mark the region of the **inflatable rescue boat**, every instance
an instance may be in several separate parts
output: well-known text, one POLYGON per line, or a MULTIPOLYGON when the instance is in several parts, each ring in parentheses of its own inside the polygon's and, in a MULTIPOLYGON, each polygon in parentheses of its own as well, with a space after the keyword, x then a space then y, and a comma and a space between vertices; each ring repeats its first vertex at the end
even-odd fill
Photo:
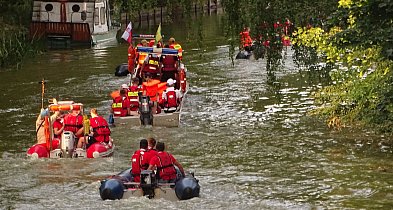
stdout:
POLYGON ((124 199, 132 197, 140 197, 144 196, 151 199, 158 199, 162 198, 170 200, 187 200, 195 197, 199 197, 200 189, 199 181, 195 178, 193 173, 188 173, 184 178, 176 167, 178 180, 174 183, 158 183, 154 172, 150 170, 145 170, 141 171, 140 182, 132 182, 133 178, 130 172, 132 169, 128 169, 116 175, 110 177, 102 181, 99 190, 100 195, 103 200, 109 200, 124 199))
MULTIPOLYGON (((88 142, 88 148, 76 148, 77 139, 73 133, 69 131, 64 131, 61 136, 62 139, 54 138, 53 129, 53 124, 50 120, 50 116, 45 116, 45 120, 43 125, 45 130, 46 143, 40 144, 36 144, 31 147, 27 150, 27 156, 33 158, 92 158, 107 157, 112 156, 114 149, 114 145, 112 139, 107 143, 93 142, 89 142, 88 136, 85 136, 85 142, 88 142)), ((60 111, 64 111, 81 110, 81 114, 83 115, 83 104, 79 103, 75 103, 72 101, 60 101, 56 104, 49 105, 48 110, 51 112, 60 111)), ((84 126, 87 127, 86 130, 90 130, 88 122, 89 121, 86 115, 84 115, 84 126)))

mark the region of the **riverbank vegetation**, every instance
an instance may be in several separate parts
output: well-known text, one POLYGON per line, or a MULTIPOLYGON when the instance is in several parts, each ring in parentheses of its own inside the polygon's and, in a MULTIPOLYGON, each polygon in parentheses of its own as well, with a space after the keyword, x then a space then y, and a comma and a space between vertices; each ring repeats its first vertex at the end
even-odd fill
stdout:
MULTIPOLYGON (((393 2, 386 0, 350 0, 330 1, 309 1, 305 0, 295 2, 254 0, 248 5, 247 1, 223 0, 228 22, 227 30, 228 36, 235 40, 232 44, 238 42, 236 38, 243 27, 250 26, 254 36, 259 36, 264 34, 271 35, 275 33, 272 23, 278 20, 282 20, 287 17, 294 22, 295 27, 292 39, 292 44, 297 59, 296 63, 313 71, 317 71, 323 68, 328 68, 331 83, 315 93, 315 101, 319 108, 311 113, 326 117, 328 125, 338 128, 345 126, 354 126, 371 127, 382 132, 393 132, 393 72, 393 2), (263 22, 270 23, 269 27, 259 27, 263 22)), ((281 49, 269 48, 266 55, 268 60, 279 65, 281 57, 281 49)), ((268 68, 269 71, 275 68, 268 68)))
POLYGON ((21 62, 25 56, 31 56, 43 50, 43 48, 41 48, 39 43, 33 43, 28 40, 28 26, 30 22, 31 18, 31 10, 32 2, 29 0, 18 0, 12 1, 0 0, 0 20, 0 70, 11 65, 15 65, 18 69, 21 63, 21 62))

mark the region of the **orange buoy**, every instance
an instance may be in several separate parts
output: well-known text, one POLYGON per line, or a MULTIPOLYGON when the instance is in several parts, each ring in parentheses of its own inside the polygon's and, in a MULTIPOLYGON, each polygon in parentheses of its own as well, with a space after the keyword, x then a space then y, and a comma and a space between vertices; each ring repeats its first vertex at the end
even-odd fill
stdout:
POLYGON ((66 105, 64 104, 58 105, 60 104, 56 104, 54 105, 50 105, 49 107, 50 111, 62 111, 77 110, 81 110, 82 106, 81 104, 70 104, 66 105))

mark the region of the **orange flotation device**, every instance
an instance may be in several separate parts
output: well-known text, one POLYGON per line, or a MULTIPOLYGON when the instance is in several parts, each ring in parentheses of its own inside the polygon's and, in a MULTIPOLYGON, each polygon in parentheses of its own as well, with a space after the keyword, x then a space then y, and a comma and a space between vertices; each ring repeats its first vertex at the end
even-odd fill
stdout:
POLYGON ((186 90, 186 73, 184 69, 182 68, 179 73, 180 87, 182 92, 185 92, 186 90))
POLYGON ((45 116, 44 125, 44 131, 46 142, 46 147, 49 152, 50 149, 50 131, 49 120, 49 116, 45 116))
POLYGON ((132 44, 131 44, 128 49, 128 72, 133 73, 134 69, 136 54, 135 50, 132 44))
POLYGON ((111 99, 114 99, 120 96, 120 91, 118 90, 116 90, 114 91, 109 95, 113 98, 111 99))
POLYGON ((153 80, 149 82, 143 82, 142 87, 145 92, 146 90, 146 96, 150 96, 150 100, 152 101, 156 101, 156 95, 158 92, 158 85, 160 82, 160 80, 153 80))
POLYGON ((50 111, 62 111, 77 110, 81 110, 82 106, 83 105, 77 104, 64 104, 66 105, 60 104, 62 105, 54 104, 56 105, 52 105, 49 107, 50 111))

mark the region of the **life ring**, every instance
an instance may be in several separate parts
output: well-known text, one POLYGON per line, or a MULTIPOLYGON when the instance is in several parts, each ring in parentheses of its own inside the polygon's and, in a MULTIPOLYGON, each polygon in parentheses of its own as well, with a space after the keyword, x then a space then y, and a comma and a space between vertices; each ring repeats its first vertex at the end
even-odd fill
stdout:
POLYGON ((50 108, 50 111, 62 111, 77 110, 81 110, 81 107, 83 106, 79 105, 52 105, 48 108, 50 108))

